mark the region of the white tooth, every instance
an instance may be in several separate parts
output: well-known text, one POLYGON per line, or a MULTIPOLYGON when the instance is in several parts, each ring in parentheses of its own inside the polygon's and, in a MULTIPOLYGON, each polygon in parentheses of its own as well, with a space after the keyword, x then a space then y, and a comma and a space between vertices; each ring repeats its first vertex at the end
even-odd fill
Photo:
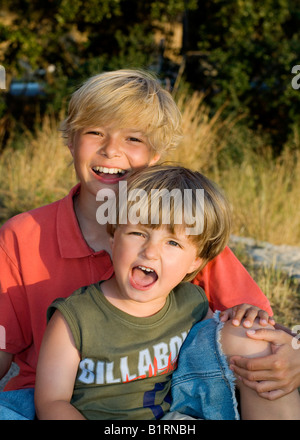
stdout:
POLYGON ((154 271, 150 268, 145 267, 143 266, 139 266, 140 269, 147 272, 152 272, 154 271))
POLYGON ((96 166, 93 168, 97 171, 102 173, 115 174, 119 173, 124 174, 125 172, 126 171, 119 168, 109 168, 100 166, 96 166))

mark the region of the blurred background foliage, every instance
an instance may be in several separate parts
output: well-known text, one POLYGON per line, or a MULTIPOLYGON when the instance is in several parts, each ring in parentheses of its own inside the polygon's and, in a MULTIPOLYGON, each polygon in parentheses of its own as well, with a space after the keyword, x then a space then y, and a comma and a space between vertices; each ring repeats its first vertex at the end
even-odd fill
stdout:
MULTIPOLYGON (((213 113, 227 101, 225 114, 234 113, 242 116, 247 127, 262 135, 275 154, 279 154, 287 140, 294 139, 300 123, 300 91, 291 88, 291 68, 300 62, 300 0, 267 0, 260 2, 253 0, 89 0, 2 0, 0 15, 0 63, 6 68, 7 84, 13 81, 35 79, 43 83, 45 95, 28 99, 26 110, 8 93, 0 93, 0 119, 8 131, 12 127, 11 116, 19 123, 32 124, 38 107, 39 112, 52 111, 58 113, 74 88, 85 78, 101 71, 125 67, 140 67, 153 69, 169 87, 183 87, 204 92, 206 101, 213 113)), ((3 143, 7 141, 8 132, 2 136, 3 143)))

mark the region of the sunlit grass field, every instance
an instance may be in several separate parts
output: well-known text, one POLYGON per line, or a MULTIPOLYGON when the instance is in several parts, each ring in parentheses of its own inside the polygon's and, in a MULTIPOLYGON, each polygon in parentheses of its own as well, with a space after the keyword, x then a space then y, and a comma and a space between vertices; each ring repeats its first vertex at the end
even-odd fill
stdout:
MULTIPOLYGON (((299 211, 300 189, 300 142, 296 134, 290 146, 285 146, 281 155, 276 158, 272 157, 271 150, 258 135, 250 131, 235 117, 224 117, 222 108, 213 115, 205 104, 203 95, 195 93, 190 97, 182 93, 176 99, 182 112, 184 136, 180 146, 167 157, 168 161, 178 162, 186 166, 200 171, 212 178, 225 192, 232 206, 233 218, 233 234, 270 242, 274 244, 284 244, 300 246, 300 218, 299 211)), ((35 132, 26 132, 21 135, 11 134, 8 145, 0 155, 0 225, 15 214, 46 204, 63 197, 76 182, 76 178, 68 148, 63 144, 59 130, 60 121, 47 114, 35 132)), ((282 323, 289 326, 299 323, 300 311, 298 306, 299 300, 299 286, 285 275, 271 268, 257 268, 245 254, 242 249, 237 249, 238 256, 271 301, 276 317, 282 323)))
POLYGON ((254 238, 276 244, 286 244, 300 246, 300 216, 299 211, 300 189, 300 143, 296 132, 289 146, 285 146, 281 155, 273 159, 270 146, 263 143, 262 139, 232 117, 222 118, 222 109, 213 116, 209 116, 209 110, 204 104, 203 95, 195 93, 190 99, 180 97, 178 103, 182 110, 183 118, 184 138, 178 149, 169 157, 188 167, 201 171, 217 182, 227 195, 232 205, 233 211, 233 234, 254 238))

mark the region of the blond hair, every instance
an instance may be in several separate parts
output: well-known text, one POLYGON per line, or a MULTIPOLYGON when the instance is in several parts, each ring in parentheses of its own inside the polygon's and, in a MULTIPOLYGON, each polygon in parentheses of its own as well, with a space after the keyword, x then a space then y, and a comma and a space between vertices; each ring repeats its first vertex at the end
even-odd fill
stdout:
MULTIPOLYGON (((191 218, 195 218, 197 198, 197 190, 203 190, 204 196, 204 203, 202 233, 187 235, 197 250, 197 256, 202 259, 202 264, 196 272, 187 276, 185 280, 193 279, 197 272, 222 251, 228 243, 231 224, 231 211, 228 201, 220 189, 210 180, 198 172, 190 170, 180 166, 166 165, 156 165, 131 173, 127 180, 127 194, 136 191, 140 198, 139 203, 139 217, 140 223, 145 224, 149 227, 155 229, 161 227, 164 222, 164 211, 168 208, 170 222, 166 226, 173 232, 178 228, 182 228, 191 224, 191 218), (190 216, 181 215, 183 222, 180 226, 177 222, 179 210, 188 210, 184 204, 176 204, 175 198, 170 199, 170 206, 157 203, 163 189, 171 192, 177 190, 183 195, 186 190, 190 190, 192 195, 192 212, 190 216), (151 220, 151 204, 158 212, 158 221, 154 223, 151 220)), ((108 232, 112 235, 120 223, 120 217, 124 218, 123 208, 129 212, 134 202, 127 200, 125 207, 116 203, 117 212, 115 224, 108 224, 108 232)))
POLYGON ((102 73, 92 77, 83 84, 72 96, 69 104, 68 115, 60 128, 67 143, 70 142, 77 131, 89 127, 97 127, 114 123, 118 124, 118 128, 137 128, 145 133, 154 151, 161 154, 177 146, 182 136, 181 121, 181 115, 177 106, 170 93, 163 88, 155 77, 148 72, 141 70, 122 69, 114 71, 102 73))

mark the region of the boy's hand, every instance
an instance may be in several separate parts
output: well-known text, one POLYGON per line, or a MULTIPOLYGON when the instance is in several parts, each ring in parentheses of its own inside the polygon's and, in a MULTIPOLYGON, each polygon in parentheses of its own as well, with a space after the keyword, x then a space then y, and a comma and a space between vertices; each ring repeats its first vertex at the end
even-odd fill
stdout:
POLYGON ((267 341, 271 343, 272 354, 263 357, 253 358, 249 358, 238 356, 233 356, 230 360, 231 368, 248 387, 256 391, 260 396, 269 400, 273 400, 280 398, 296 389, 300 386, 300 350, 297 349, 299 344, 298 339, 284 331, 275 329, 271 330, 266 328, 247 332, 248 336, 254 339, 267 341))
POLYGON ((232 325, 239 326, 243 319, 243 326, 247 328, 252 327, 255 319, 259 317, 259 324, 263 326, 267 326, 269 324, 274 325, 275 323, 274 319, 269 316, 267 312, 255 306, 247 304, 241 304, 228 309, 220 313, 220 319, 223 323, 229 319, 233 320, 232 321, 232 325))

